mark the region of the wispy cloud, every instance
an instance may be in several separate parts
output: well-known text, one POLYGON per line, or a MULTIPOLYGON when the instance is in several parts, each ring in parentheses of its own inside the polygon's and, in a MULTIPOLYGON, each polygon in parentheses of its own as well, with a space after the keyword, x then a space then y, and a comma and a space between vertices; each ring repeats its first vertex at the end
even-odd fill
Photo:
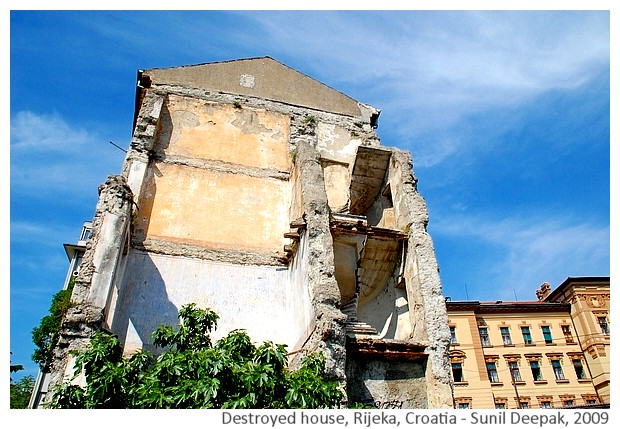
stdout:
POLYGON ((11 221, 11 240, 12 244, 28 244, 37 243, 37 246, 47 246, 55 249, 59 249, 59 243, 63 243, 69 237, 75 237, 74 241, 77 239, 76 234, 80 233, 74 227, 66 225, 60 225, 53 223, 42 223, 38 221, 29 221, 18 219, 11 221))
POLYGON ((108 143, 94 131, 71 125, 55 114, 38 114, 27 111, 19 111, 11 119, 11 192, 17 194, 43 197, 51 190, 67 195, 72 194, 96 193, 97 186, 103 181, 107 175, 117 171, 124 155, 111 150, 107 147, 108 143))
POLYGON ((608 225, 602 226, 580 220, 558 216, 552 219, 545 219, 539 216, 518 216, 501 219, 492 219, 481 216, 466 217, 456 215, 451 217, 442 217, 433 225, 434 237, 456 237, 485 243, 491 248, 497 249, 494 257, 488 257, 484 260, 477 260, 476 255, 472 255, 471 269, 486 289, 490 285, 496 285, 492 290, 478 291, 479 299, 513 299, 516 292, 520 299, 532 299, 534 289, 546 280, 555 287, 568 276, 609 275, 610 261, 610 229, 608 225))
POLYGON ((417 148, 418 166, 430 167, 482 141, 453 138, 453 127, 461 126, 464 119, 480 113, 518 107, 552 90, 573 90, 587 83, 609 65, 609 14, 604 11, 482 11, 478 12, 460 11, 322 11, 316 12, 243 13, 243 17, 259 26, 261 37, 246 42, 268 47, 275 56, 290 57, 305 63, 293 65, 359 99, 384 110, 381 121, 400 145, 417 148), (438 152, 437 141, 422 138, 429 133, 436 133, 441 143, 438 152))
POLYGON ((11 121, 11 150, 20 154, 24 151, 30 151, 35 154, 40 153, 53 154, 51 153, 68 154, 74 153, 85 148, 85 146, 92 138, 86 130, 72 128, 56 114, 45 114, 41 115, 26 111, 20 111, 15 114, 11 121))
POLYGON ((397 84, 401 91, 391 91, 389 96, 400 95, 406 97, 414 94, 408 88, 428 97, 409 100, 415 103, 440 106, 468 99, 476 105, 515 102, 504 98, 508 93, 520 98, 553 88, 578 86, 588 79, 593 70, 609 62, 609 32, 600 29, 608 27, 608 15, 604 12, 528 12, 446 12, 418 11, 324 12, 252 13, 252 17, 265 33, 258 43, 270 40, 269 48, 283 54, 294 47, 304 52, 309 67, 322 75, 331 74, 333 79, 352 84, 387 86, 397 84), (443 89, 435 92, 428 87, 443 89))

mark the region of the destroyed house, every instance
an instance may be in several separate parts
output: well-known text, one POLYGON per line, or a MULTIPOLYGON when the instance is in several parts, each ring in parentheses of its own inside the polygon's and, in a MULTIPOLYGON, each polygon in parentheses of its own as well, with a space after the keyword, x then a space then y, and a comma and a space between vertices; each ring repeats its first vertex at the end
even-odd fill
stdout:
POLYGON ((326 356, 328 376, 346 384, 348 401, 409 408, 444 408, 453 406, 447 315, 432 241, 427 231, 428 216, 425 202, 417 190, 410 153, 382 145, 376 131, 380 111, 268 57, 187 66, 142 70, 138 72, 133 136, 121 171, 101 185, 91 233, 73 293, 77 306, 69 313, 58 349, 52 384, 73 371, 69 351, 83 346, 98 329, 106 329, 120 336, 127 354, 139 349, 156 351, 149 336, 161 323, 176 324, 178 309, 189 302, 215 310, 220 317, 214 340, 234 329, 245 329, 253 340, 286 344, 293 368, 305 354, 318 351, 326 356))

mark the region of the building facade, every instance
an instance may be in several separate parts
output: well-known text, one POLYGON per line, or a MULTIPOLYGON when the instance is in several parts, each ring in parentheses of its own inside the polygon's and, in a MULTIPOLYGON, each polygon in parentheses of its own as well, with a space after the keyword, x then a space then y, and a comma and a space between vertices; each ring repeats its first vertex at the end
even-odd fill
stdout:
POLYGON ((133 137, 119 176, 110 176, 100 188, 92 229, 72 297, 75 304, 64 323, 50 380, 52 386, 73 374, 72 350, 84 348, 93 334, 102 328, 118 334, 128 355, 140 348, 158 353, 149 336, 160 324, 176 324, 178 308, 189 302, 212 309, 220 315, 215 341, 233 329, 245 329, 257 343, 268 340, 287 345, 293 367, 305 354, 318 351, 326 356, 328 376, 345 384, 349 401, 394 404, 407 408, 441 408, 453 406, 447 314, 431 238, 426 231, 428 217, 425 203, 417 190, 410 153, 381 145, 376 130, 379 110, 351 98, 268 57, 207 64, 139 71, 133 137))
POLYGON ((537 293, 540 299, 546 302, 566 302, 571 304, 570 314, 573 322, 576 339, 579 343, 591 373, 594 386, 602 402, 610 404, 610 328, 611 324, 610 313, 610 277, 569 277, 555 289, 551 291, 548 284, 543 284, 541 288, 537 293))
POLYGON ((600 278, 594 283, 569 278, 551 294, 549 284, 544 284, 537 293, 539 300, 524 302, 503 302, 447 301, 451 339, 450 355, 456 407, 481 409, 498 408, 565 408, 609 405, 609 362, 608 358, 609 334, 601 333, 604 317, 608 317, 609 278, 600 278), (596 296, 600 304, 596 311, 584 311, 584 306, 575 305, 575 291, 580 291, 586 282, 589 287, 590 302, 596 296))

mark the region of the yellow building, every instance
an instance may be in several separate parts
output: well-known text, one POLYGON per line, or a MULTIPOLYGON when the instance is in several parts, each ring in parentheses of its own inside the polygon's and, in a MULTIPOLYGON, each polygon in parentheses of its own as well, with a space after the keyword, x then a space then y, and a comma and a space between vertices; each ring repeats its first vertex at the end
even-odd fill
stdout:
POLYGON ((460 408, 489 409, 494 408, 553 408, 595 406, 609 403, 609 278, 569 278, 552 293, 548 284, 543 284, 537 301, 506 302, 448 301, 447 306, 451 336, 451 348, 450 357, 454 382, 455 407, 460 408), (600 332, 606 327, 606 335, 600 332))
POLYGON ((571 304, 570 312, 577 340, 583 352, 592 376, 593 383, 602 402, 610 404, 610 277, 581 277, 573 278, 569 277, 553 291, 548 288, 548 284, 544 284, 538 292, 539 298, 547 302, 567 302, 571 304))

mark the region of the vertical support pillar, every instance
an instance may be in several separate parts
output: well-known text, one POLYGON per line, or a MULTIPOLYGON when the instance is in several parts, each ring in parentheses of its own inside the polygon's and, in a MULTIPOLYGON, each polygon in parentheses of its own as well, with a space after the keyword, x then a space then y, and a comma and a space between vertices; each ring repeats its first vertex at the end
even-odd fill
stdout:
POLYGON ((161 95, 156 94, 149 90, 146 90, 138 115, 131 143, 125 159, 122 175, 126 178, 128 184, 136 198, 139 198, 146 173, 151 154, 154 148, 157 127, 161 116, 164 99, 161 95))
POLYGON ((426 376, 428 408, 454 408, 452 381, 450 371, 449 351, 450 337, 447 313, 439 272, 432 240, 426 229, 428 222, 428 212, 425 202, 415 186, 417 181, 413 174, 413 164, 410 154, 394 149, 390 164, 390 183, 398 228, 408 231, 408 243, 404 274, 407 291, 412 328, 412 340, 426 344, 428 357, 426 376))
POLYGON ((330 213, 319 154, 309 142, 301 141, 297 143, 296 163, 300 166, 299 177, 301 188, 303 209, 308 239, 308 281, 311 300, 315 315, 315 328, 303 349, 309 353, 317 351, 322 352, 326 358, 326 368, 328 378, 345 383, 346 343, 345 326, 346 316, 339 310, 340 300, 340 292, 335 275, 334 252, 329 220, 330 213))
MULTIPOLYGON (((87 243, 80 271, 77 277, 71 299, 73 305, 69 310, 63 322, 58 343, 54 351, 54 360, 51 365, 49 395, 53 392, 53 388, 74 375, 72 352, 84 349, 92 337, 101 330, 106 328, 105 317, 115 280, 116 271, 126 243, 127 231, 131 225, 133 201, 133 195, 123 176, 109 176, 105 184, 99 186, 99 196, 90 237, 87 243)), ((47 397, 43 401, 51 399, 47 397)))

